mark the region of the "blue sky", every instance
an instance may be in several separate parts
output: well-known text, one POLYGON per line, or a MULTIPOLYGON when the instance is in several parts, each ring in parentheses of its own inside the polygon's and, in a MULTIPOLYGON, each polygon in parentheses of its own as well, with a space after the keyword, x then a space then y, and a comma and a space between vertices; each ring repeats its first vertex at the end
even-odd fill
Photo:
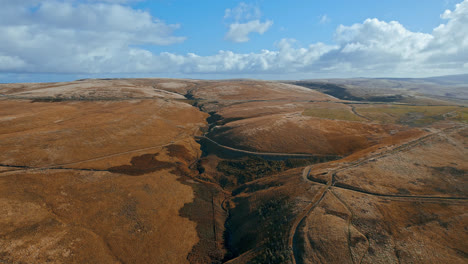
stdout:
POLYGON ((181 53, 194 52, 201 55, 211 55, 221 49, 244 53, 257 52, 263 49, 274 49, 274 43, 284 38, 294 38, 304 45, 317 42, 333 44, 333 37, 336 27, 340 25, 350 25, 361 22, 368 18, 376 18, 386 21, 397 20, 411 31, 429 33, 437 26, 444 21, 439 16, 447 9, 453 8, 457 1, 430 0, 415 0, 411 1, 393 0, 357 0, 353 1, 345 0, 328 0, 312 1, 308 0, 288 1, 199 1, 195 4, 189 0, 180 1, 174 0, 160 0, 139 2, 132 4, 133 7, 151 12, 154 16, 162 19, 168 23, 181 23, 181 28, 177 31, 177 35, 187 36, 187 40, 183 43, 167 47, 156 46, 151 49, 158 52, 167 51, 181 53), (269 19, 274 21, 273 26, 263 35, 253 35, 248 43, 235 43, 224 40, 224 35, 227 29, 227 22, 223 18, 226 9, 238 6, 242 2, 247 3, 259 8, 262 14, 262 19, 269 19), (319 23, 324 15, 328 18, 324 23, 319 23))
POLYGON ((135 1, 129 0, 35 0, 0 0, 0 33, 3 39, 0 43, 0 82, 59 81, 81 78, 116 77, 242 78, 277 79, 297 79, 343 77, 418 77, 468 73, 468 0, 383 0, 379 1, 361 0, 351 1, 339 0, 257 1, 207 0, 202 1, 176 0, 135 1))

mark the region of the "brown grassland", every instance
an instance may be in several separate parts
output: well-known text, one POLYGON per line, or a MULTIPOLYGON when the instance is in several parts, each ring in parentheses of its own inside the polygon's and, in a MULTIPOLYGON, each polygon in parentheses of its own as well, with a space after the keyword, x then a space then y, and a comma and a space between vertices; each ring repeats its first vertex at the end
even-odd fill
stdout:
POLYGON ((446 101, 442 107, 429 97, 406 97, 405 102, 359 102, 342 100, 313 89, 275 82, 247 80, 212 81, 173 79, 114 79, 110 80, 83 80, 66 83, 0 84, 0 263, 464 263, 468 260, 467 209, 468 133, 466 106, 446 101))

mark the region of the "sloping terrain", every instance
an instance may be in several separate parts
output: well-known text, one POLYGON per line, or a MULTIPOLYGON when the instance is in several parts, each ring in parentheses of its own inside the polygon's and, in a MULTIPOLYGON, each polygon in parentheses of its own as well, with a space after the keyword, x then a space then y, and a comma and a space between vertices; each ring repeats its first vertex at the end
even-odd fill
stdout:
MULTIPOLYGON (((468 100, 468 74, 459 75, 445 76, 425 78, 363 78, 341 79, 322 79, 298 81, 291 83, 303 86, 310 87, 341 98, 345 97, 349 100, 385 101, 400 100, 408 100, 408 97, 418 98, 420 96, 428 96, 436 100, 457 99, 468 100)), ((443 101, 438 102, 443 104, 443 101)))
POLYGON ((100 79, 64 83, 0 84, 0 262, 9 263, 466 263, 468 248, 466 231, 468 132, 465 106, 459 102, 405 93, 371 94, 348 93, 339 83, 331 83, 324 87, 249 80, 210 81, 167 79, 100 79), (330 89, 349 97, 331 96, 330 89))
POLYGON ((408 263, 426 263, 430 262, 453 263, 464 263, 466 259, 466 236, 456 232, 463 229, 466 221, 467 186, 466 149, 466 126, 456 126, 443 129, 395 146, 384 148, 357 160, 333 165, 333 169, 324 165, 310 168, 304 174, 310 182, 329 182, 320 202, 315 204, 301 220, 294 242, 298 248, 295 253, 296 263, 338 262, 361 263, 386 263, 391 262, 408 263), (323 250, 333 245, 340 248, 339 253, 323 250))
MULTIPOLYGON (((8 263, 117 263, 188 263, 187 256, 200 239, 197 233, 197 223, 181 215, 179 211, 189 204, 198 202, 194 189, 184 179, 181 169, 185 168, 200 155, 199 147, 192 137, 205 122, 206 115, 185 103, 172 100, 174 96, 170 94, 166 97, 150 99, 130 99, 139 93, 113 101, 103 97, 95 101, 70 100, 49 102, 20 99, 0 100, 1 131, 0 136, 1 159, 0 192, 0 259, 8 263)), ((72 93, 81 93, 80 86, 72 93)), ((92 87, 93 81, 84 87, 92 87)))

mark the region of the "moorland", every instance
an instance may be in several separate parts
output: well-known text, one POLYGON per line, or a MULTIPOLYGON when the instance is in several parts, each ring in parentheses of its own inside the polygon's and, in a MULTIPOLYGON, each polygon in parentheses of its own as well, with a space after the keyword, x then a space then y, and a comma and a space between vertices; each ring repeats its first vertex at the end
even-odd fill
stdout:
POLYGON ((465 263, 468 259, 467 211, 468 197, 468 100, 464 75, 421 79, 339 79, 291 81, 159 79, 89 79, 58 83, 0 84, 0 263, 465 263))

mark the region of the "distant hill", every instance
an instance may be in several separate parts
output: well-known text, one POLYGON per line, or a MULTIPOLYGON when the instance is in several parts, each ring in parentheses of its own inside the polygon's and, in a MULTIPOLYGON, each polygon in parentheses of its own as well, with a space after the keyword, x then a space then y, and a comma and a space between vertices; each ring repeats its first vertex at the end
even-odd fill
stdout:
POLYGON ((454 75, 438 76, 422 78, 376 78, 374 79, 384 80, 388 80, 404 82, 421 83, 421 82, 436 83, 442 85, 467 85, 468 83, 468 74, 462 74, 458 75, 454 75))
POLYGON ((338 79, 318 79, 298 81, 292 83, 301 85, 308 84, 305 86, 316 85, 322 85, 326 84, 339 86, 350 94, 350 98, 357 97, 363 98, 387 96, 400 95, 419 96, 423 95, 433 97, 452 99, 457 99, 468 100, 468 74, 456 75, 421 78, 360 78, 338 79))

